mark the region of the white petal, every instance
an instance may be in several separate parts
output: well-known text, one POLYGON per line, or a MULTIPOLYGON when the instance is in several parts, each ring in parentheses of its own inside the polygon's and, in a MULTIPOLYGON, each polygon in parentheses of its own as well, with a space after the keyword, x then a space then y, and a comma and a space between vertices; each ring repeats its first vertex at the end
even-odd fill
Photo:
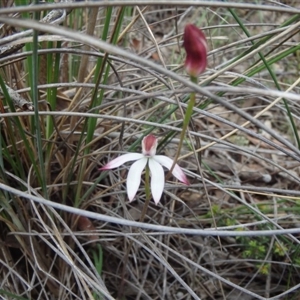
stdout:
POLYGON ((164 185, 165 182, 164 171, 162 167, 158 162, 151 158, 149 160, 149 166, 151 173, 151 190, 154 202, 157 204, 160 201, 162 193, 163 193, 164 185))
POLYGON ((101 170, 105 170, 112 169, 116 168, 129 161, 132 161, 137 160, 145 156, 141 155, 143 154, 137 153, 129 153, 122 155, 114 159, 106 164, 106 165, 99 169, 101 170))
MULTIPOLYGON (((172 174, 179 180, 187 185, 189 185, 190 184, 185 174, 179 166, 178 164, 175 164, 172 174)), ((152 158, 155 160, 159 163, 165 167, 169 170, 170 170, 172 166, 174 161, 168 157, 166 156, 160 155, 156 155, 152 158)))
POLYGON ((141 179, 141 174, 147 164, 148 158, 147 158, 143 156, 143 157, 132 164, 128 173, 127 180, 127 194, 130 202, 133 200, 140 185, 141 179))

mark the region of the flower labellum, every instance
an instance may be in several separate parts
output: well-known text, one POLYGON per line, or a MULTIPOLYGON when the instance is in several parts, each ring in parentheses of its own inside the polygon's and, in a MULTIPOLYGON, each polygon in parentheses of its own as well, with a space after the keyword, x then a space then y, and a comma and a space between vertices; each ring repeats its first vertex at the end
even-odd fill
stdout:
MULTIPOLYGON (((147 164, 148 164, 151 174, 151 188, 153 200, 157 205, 160 200, 164 187, 165 178, 163 166, 170 170, 173 164, 173 160, 167 156, 161 155, 156 155, 157 139, 154 135, 146 135, 142 141, 142 153, 128 153, 120 156, 114 159, 101 168, 99 170, 107 170, 116 168, 129 161, 135 161, 130 168, 127 178, 127 194, 130 202, 134 199, 141 182, 141 175, 147 164)), ((189 186, 189 182, 186 176, 177 163, 171 173, 179 180, 189 186)))
POLYGON ((185 25, 183 40, 183 46, 185 49, 186 53, 185 68, 187 72, 190 76, 196 77, 206 70, 207 62, 207 48, 208 50, 206 38, 203 32, 199 28, 192 24, 185 25))

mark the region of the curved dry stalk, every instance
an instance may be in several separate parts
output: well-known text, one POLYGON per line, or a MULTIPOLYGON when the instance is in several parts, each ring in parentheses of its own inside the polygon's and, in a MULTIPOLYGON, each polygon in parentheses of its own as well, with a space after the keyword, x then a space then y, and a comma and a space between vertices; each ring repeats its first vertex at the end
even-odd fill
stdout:
MULTIPOLYGON (((84 4, 80 3, 68 3, 66 4, 62 2, 57 4, 40 4, 32 7, 24 6, 16 8, 3 8, 0 13, 5 14, 21 12, 36 11, 54 9, 65 8, 70 9, 86 7, 101 7, 99 6, 108 7, 123 6, 146 5, 170 5, 180 7, 191 7, 189 6, 201 7, 228 8, 244 9, 248 9, 256 11, 266 11, 287 13, 296 14, 300 13, 300 9, 293 7, 266 5, 243 3, 237 3, 214 1, 209 1, 209 3, 204 1, 186 0, 183 3, 182 0, 117 0, 103 0, 97 4, 93 1, 85 2, 84 4)), ((64 1, 67 2, 68 0, 64 1)))

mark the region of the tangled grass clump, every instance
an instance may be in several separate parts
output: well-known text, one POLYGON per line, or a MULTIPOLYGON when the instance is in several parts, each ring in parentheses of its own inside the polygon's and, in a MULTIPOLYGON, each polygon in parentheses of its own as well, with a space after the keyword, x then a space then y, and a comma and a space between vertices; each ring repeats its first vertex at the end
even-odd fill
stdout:
POLYGON ((71 1, 39 3, 22 0, 3 0, 0 5, 1 38, 0 43, 0 177, 0 299, 238 299, 298 299, 300 294, 299 277, 299 168, 300 156, 299 83, 300 63, 299 24, 300 6, 297 0, 284 3, 269 1, 219 2, 191 1, 152 1, 150 6, 144 1, 71 1), (181 185, 165 171, 166 181, 162 197, 157 206, 151 201, 145 210, 147 177, 143 173, 141 184, 134 201, 129 202, 126 193, 127 165, 107 172, 99 171, 107 162, 127 152, 139 152, 142 139, 151 133, 158 137, 157 153, 176 159, 190 94, 195 94, 195 103, 177 163, 189 178, 190 186, 181 185), (187 23, 195 24, 206 35, 209 50, 207 68, 194 83, 190 81, 184 69, 185 54, 182 38, 184 28, 187 23))

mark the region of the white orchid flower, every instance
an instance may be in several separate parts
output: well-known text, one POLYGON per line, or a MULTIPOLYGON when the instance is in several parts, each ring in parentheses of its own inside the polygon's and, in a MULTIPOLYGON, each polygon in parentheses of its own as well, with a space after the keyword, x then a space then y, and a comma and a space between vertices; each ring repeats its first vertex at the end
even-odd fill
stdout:
MULTIPOLYGON (((157 139, 154 135, 146 135, 142 141, 142 153, 128 153, 120 156, 114 159, 101 168, 99 170, 107 170, 116 168, 127 162, 135 161, 130 168, 127 178, 127 194, 130 202, 134 199, 141 182, 141 175, 147 164, 149 165, 151 180, 151 189, 153 200, 157 205, 160 200, 164 188, 165 178, 163 166, 170 170, 174 161, 168 157, 163 155, 156 155, 157 139)), ((177 163, 171 173, 180 181, 189 186, 189 182, 186 176, 177 163)))

